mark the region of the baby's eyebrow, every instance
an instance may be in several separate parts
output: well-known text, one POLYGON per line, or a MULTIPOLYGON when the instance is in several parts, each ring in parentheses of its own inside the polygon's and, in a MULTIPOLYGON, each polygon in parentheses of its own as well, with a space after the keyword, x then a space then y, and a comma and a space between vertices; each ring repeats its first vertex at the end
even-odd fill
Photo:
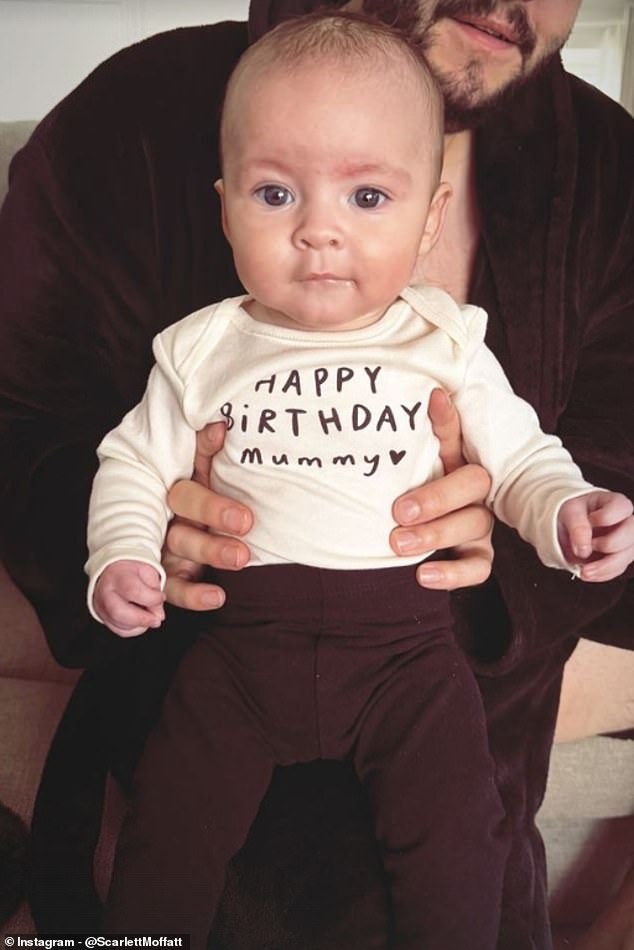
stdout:
MULTIPOLYGON (((406 167, 387 162, 377 161, 367 161, 352 158, 338 160, 329 171, 337 178, 362 181, 366 179, 379 178, 384 181, 388 180, 396 185, 408 186, 412 181, 412 176, 406 167)), ((251 173, 258 172, 285 177, 292 177, 296 170, 291 163, 286 163, 282 157, 261 155, 251 159, 243 164, 243 169, 248 169, 251 173)))
POLYGON ((289 173, 293 170, 292 166, 285 164, 283 160, 276 156, 269 157, 265 155, 261 155, 252 158, 244 163, 249 167, 258 167, 274 168, 284 173, 289 173))
POLYGON ((406 184, 410 183, 412 179, 411 174, 403 167, 381 162, 367 162, 345 161, 339 164, 338 170, 341 176, 347 178, 360 178, 378 176, 382 178, 388 178, 406 184))

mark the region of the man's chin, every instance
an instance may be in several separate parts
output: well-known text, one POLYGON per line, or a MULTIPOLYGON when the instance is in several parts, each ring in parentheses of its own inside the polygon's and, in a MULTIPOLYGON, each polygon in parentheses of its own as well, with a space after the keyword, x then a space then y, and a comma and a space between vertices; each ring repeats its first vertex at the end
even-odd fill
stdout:
POLYGON ((451 133, 473 130, 482 125, 502 110, 505 104, 512 96, 511 90, 507 95, 505 89, 504 93, 497 94, 480 103, 464 103, 457 101, 445 100, 445 133, 451 133))
POLYGON ((524 87, 537 79, 559 55, 559 51, 546 58, 527 74, 518 76, 502 88, 487 95, 483 93, 462 94, 451 87, 449 82, 440 80, 445 104, 445 131, 449 133, 476 129, 504 109, 524 87))
POLYGON ((445 106, 444 118, 445 122, 445 132, 450 133, 475 129, 484 123, 504 107, 505 103, 512 98, 521 84, 514 81, 501 90, 488 94, 473 90, 468 93, 457 90, 448 82, 441 82, 445 106))

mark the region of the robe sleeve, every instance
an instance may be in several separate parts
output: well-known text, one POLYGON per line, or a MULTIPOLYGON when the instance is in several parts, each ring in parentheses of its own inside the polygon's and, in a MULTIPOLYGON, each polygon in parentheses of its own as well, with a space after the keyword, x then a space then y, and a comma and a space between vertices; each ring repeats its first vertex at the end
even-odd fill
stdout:
MULTIPOLYGON (((97 462, 95 449, 102 436, 140 396, 151 360, 151 340, 160 308, 152 267, 151 213, 141 143, 133 136, 109 142, 105 127, 98 134, 99 116, 79 137, 56 127, 61 119, 53 112, 12 162, 9 191, 0 213, 0 487, 1 556, 14 580, 34 605, 56 659, 70 665, 83 665, 111 650, 107 636, 90 619, 85 607, 85 532, 88 497, 97 462)), ((74 132, 82 125, 71 115, 74 132)))

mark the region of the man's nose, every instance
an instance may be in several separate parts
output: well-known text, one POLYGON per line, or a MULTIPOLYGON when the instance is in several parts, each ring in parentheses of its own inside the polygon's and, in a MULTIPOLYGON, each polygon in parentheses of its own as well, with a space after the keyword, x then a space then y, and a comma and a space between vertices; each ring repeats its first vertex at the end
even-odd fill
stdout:
POLYGON ((341 246, 343 237, 340 228, 334 219, 333 215, 326 210, 318 207, 306 207, 293 235, 293 242, 298 249, 303 250, 311 249, 320 250, 328 247, 337 248, 341 246))

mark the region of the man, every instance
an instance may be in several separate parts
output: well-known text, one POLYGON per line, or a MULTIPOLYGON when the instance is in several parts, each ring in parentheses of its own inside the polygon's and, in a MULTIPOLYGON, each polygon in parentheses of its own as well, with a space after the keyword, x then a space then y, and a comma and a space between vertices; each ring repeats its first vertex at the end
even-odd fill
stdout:
MULTIPOLYGON (((227 76, 248 39, 243 25, 225 25, 166 35, 119 54, 46 119, 15 165, 12 185, 0 219, 3 377, 3 558, 37 608, 55 654, 69 664, 91 664, 73 699, 51 757, 34 824, 41 929, 82 930, 94 919, 94 893, 73 874, 74 894, 52 889, 46 875, 66 885, 60 851, 83 848, 76 863, 89 863, 94 822, 75 832, 78 807, 101 786, 104 758, 119 777, 129 777, 175 661, 196 631, 196 615, 176 616, 157 637, 116 646, 84 616, 81 570, 86 501, 97 440, 141 394, 154 331, 210 300, 238 291, 210 186, 217 174, 215 118, 227 76)), ((579 0, 369 2, 363 8, 423 34, 431 65, 443 81, 450 123, 445 172, 455 191, 445 235, 425 275, 489 310, 489 340, 518 391, 536 406, 545 429, 558 432, 589 478, 632 496, 630 373, 633 297, 631 156, 634 152, 633 124, 618 107, 564 74, 555 54, 573 24, 579 0)), ((495 529, 495 577, 484 586, 455 595, 455 610, 480 680, 511 836, 499 949, 544 950, 549 947, 543 851, 532 820, 542 797, 563 666, 580 635, 631 647, 632 586, 623 581, 583 587, 540 567, 529 550, 504 529, 495 529)), ((272 946, 384 947, 382 893, 355 788, 345 771, 324 768, 277 774, 259 829, 236 868, 225 910, 228 930, 240 930, 237 946, 272 946), (342 827, 323 829, 320 795, 337 803, 342 827), (268 931, 263 922, 278 896, 282 907, 268 931)), ((394 546, 409 553, 468 541, 484 533, 482 472, 458 468, 439 486, 412 493, 395 505, 394 546), (441 495, 448 516, 422 525, 420 510, 441 495)), ((248 532, 250 514, 192 482, 174 487, 172 501, 175 512, 236 534, 248 532)), ((170 533, 172 554, 193 561, 238 566, 248 557, 246 545, 180 523, 170 533)), ((466 557, 432 563, 425 586, 456 587, 482 580, 488 570, 480 548, 473 556, 467 543, 466 557)), ((180 561, 168 590, 172 602, 196 607, 219 591, 189 582, 190 566, 180 561)), ((254 4, 250 16, 252 36, 313 3, 254 4)))

